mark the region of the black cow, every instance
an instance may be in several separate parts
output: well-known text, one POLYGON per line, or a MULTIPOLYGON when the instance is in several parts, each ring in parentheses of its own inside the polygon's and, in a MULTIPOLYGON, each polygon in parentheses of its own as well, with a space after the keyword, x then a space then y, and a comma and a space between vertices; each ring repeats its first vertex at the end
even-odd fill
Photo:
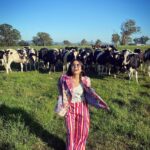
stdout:
POLYGON ((99 75, 109 74, 109 76, 111 71, 112 65, 114 60, 113 59, 112 52, 107 49, 108 50, 101 51, 100 50, 98 54, 97 52, 97 56, 95 61, 97 64, 97 70, 99 75))
POLYGON ((144 72, 146 72, 146 70, 150 78, 150 48, 146 49, 148 50, 145 50, 143 57, 144 65, 144 72))
POLYGON ((46 56, 48 52, 48 48, 41 48, 38 52, 38 71, 40 67, 41 69, 41 62, 42 60, 42 65, 43 63, 45 68, 47 64, 46 57, 46 56))
POLYGON ((140 59, 140 65, 142 67, 140 67, 142 71, 143 69, 142 70, 143 66, 143 61, 144 55, 143 51, 139 48, 135 48, 134 51, 134 53, 137 53, 139 55, 140 59))
POLYGON ((39 56, 38 54, 39 60, 40 61, 41 59, 44 63, 45 68, 47 66, 48 66, 49 74, 51 71, 53 67, 53 71, 55 71, 55 69, 58 59, 57 59, 59 55, 59 52, 54 49, 50 49, 50 50, 46 48, 43 48, 39 50, 39 56))

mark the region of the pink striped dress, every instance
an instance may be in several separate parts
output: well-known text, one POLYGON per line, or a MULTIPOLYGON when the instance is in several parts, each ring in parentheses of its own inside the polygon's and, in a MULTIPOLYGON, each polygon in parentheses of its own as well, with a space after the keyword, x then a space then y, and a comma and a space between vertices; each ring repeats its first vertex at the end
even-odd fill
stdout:
POLYGON ((67 144, 66 149, 69 150, 85 150, 87 138, 88 138, 89 128, 90 124, 89 109, 88 110, 87 98, 90 98, 90 102, 88 102, 92 104, 94 102, 96 108, 99 108, 108 109, 108 107, 106 103, 90 88, 91 86, 90 78, 89 78, 85 76, 81 78, 81 84, 80 88, 75 90, 75 87, 74 89, 72 83, 72 79, 71 77, 63 74, 59 81, 58 85, 59 93, 63 98, 63 99, 67 99, 67 104, 69 107, 69 108, 66 115, 65 116, 65 120, 67 131, 67 144), (83 91, 84 88, 84 92, 89 93, 87 94, 85 99, 85 93, 83 97, 83 92, 80 93, 79 91, 83 91), (85 100, 86 98, 86 102, 85 100))
POLYGON ((86 143, 87 137, 88 139, 89 127, 89 112, 87 103, 84 100, 83 93, 83 89, 81 85, 80 85, 75 89, 77 90, 73 90, 72 95, 72 100, 71 100, 69 109, 65 117, 66 124, 67 130, 67 150, 85 150, 86 143))

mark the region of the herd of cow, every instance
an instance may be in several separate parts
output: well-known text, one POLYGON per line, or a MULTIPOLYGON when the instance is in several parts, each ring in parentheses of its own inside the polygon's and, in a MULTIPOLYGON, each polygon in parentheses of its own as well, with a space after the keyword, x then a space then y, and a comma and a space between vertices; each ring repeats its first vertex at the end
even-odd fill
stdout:
POLYGON ((135 72, 136 81, 138 84, 138 70, 140 66, 143 66, 143 70, 150 76, 150 48, 144 51, 138 48, 136 48, 133 52, 127 49, 126 49, 119 51, 112 45, 103 45, 99 47, 86 48, 70 47, 66 47, 62 49, 55 49, 57 48, 50 49, 46 48, 42 48, 38 51, 32 48, 28 47, 23 47, 25 48, 15 50, 13 49, 0 50, 0 65, 5 67, 6 72, 7 74, 12 71, 11 66, 12 63, 20 63, 21 69, 21 71, 29 69, 29 70, 33 69, 48 68, 49 72, 54 71, 58 68, 62 68, 63 72, 66 70, 70 62, 74 59, 78 59, 84 64, 85 70, 88 74, 91 71, 96 73, 99 75, 108 75, 113 74, 115 75, 121 72, 128 72, 129 78, 130 80, 133 75, 135 72))

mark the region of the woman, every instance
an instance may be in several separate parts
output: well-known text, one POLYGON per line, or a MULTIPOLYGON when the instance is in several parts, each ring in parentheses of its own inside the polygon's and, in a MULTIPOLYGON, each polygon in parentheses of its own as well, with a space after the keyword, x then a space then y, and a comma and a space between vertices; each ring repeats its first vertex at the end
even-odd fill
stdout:
MULTIPOLYGON (((59 92, 59 101, 62 100, 62 102, 66 111, 65 118, 66 125, 67 131, 67 150, 85 150, 86 142, 88 136, 89 130, 89 113, 88 104, 90 104, 96 107, 97 108, 103 108, 107 110, 109 109, 109 108, 105 102, 92 90, 90 86, 91 86, 90 79, 89 77, 85 76, 83 64, 78 60, 73 60, 70 65, 66 74, 61 76, 58 86, 59 92)), ((57 104, 56 109, 56 113, 59 109, 59 104, 57 104)))

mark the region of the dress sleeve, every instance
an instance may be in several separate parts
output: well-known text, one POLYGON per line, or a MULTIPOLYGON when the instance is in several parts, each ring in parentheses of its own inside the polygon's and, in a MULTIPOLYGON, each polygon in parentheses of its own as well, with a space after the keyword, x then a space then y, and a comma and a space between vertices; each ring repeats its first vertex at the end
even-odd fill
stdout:
POLYGON ((62 78, 61 76, 58 80, 57 86, 58 88, 58 94, 61 95, 62 95, 62 78))
POLYGON ((86 77, 86 80, 87 84, 86 82, 87 86, 87 87, 91 87, 91 79, 88 77, 86 77))
POLYGON ((63 75, 59 78, 58 83, 58 93, 59 95, 57 96, 62 98, 64 103, 66 103, 67 99, 67 97, 64 85, 65 82, 64 75, 63 75))

